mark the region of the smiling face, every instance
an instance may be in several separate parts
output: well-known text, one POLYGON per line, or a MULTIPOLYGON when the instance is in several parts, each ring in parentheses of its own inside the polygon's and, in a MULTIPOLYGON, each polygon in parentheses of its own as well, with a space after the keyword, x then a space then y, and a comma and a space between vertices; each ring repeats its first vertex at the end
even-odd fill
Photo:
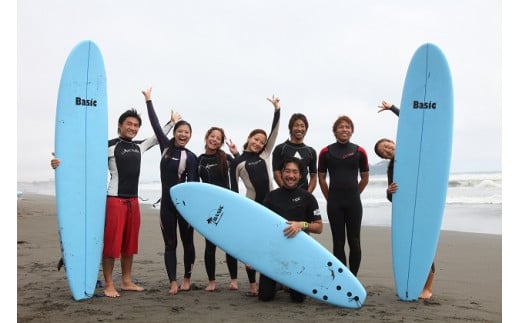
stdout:
POLYGON ((294 113, 290 118, 288 125, 289 130, 290 140, 293 143, 303 143, 304 138, 309 127, 307 119, 305 115, 301 113, 294 113))
POLYGON ((299 143, 303 142, 307 129, 306 125, 303 120, 299 119, 294 121, 290 130, 290 134, 291 142, 295 143, 299 143))
POLYGON ((342 143, 346 143, 349 142, 353 133, 353 128, 349 122, 345 120, 340 120, 334 128, 334 134, 338 142, 342 143))
POLYGON ((395 152, 395 144, 393 141, 389 140, 386 140, 379 142, 377 146, 377 153, 381 158, 386 159, 390 159, 394 158, 395 152))
POLYGON ((300 180, 301 176, 300 170, 298 166, 295 162, 287 162, 282 170, 282 179, 284 187, 291 189, 297 187, 300 180))
POLYGON ((265 145, 267 140, 267 136, 263 130, 254 130, 249 136, 244 150, 256 153, 258 153, 263 149, 265 145))
POLYGON ((221 148, 224 142, 224 135, 222 130, 215 128, 211 128, 206 135, 205 139, 205 143, 206 153, 213 153, 217 151, 217 150, 221 148))
POLYGON ((124 119, 124 120, 120 125, 119 123, 118 129, 119 135, 123 138, 131 140, 136 136, 140 128, 140 123, 138 119, 134 117, 128 117, 124 119))
POLYGON ((190 125, 184 124, 179 126, 175 129, 174 134, 175 146, 181 147, 185 147, 188 143, 191 137, 191 130, 189 126, 190 125))

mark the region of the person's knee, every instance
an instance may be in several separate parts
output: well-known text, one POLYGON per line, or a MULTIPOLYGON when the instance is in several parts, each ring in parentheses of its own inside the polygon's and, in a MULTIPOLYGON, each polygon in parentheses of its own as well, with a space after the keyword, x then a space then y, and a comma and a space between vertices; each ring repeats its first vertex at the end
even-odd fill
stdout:
POLYGON ((361 241, 359 237, 353 237, 348 239, 349 248, 352 249, 361 249, 361 241))
POLYGON ((165 244, 165 253, 169 253, 176 252, 177 245, 177 241, 171 240, 167 240, 165 244))

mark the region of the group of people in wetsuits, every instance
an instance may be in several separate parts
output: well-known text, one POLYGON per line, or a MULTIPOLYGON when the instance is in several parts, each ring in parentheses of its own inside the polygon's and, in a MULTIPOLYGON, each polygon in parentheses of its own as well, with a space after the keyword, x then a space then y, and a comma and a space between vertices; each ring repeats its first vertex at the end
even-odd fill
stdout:
MULTIPOLYGON (((190 123, 182 119, 180 114, 172 112, 169 122, 162 127, 155 112, 150 88, 142 91, 146 104, 148 116, 155 135, 145 140, 134 140, 142 123, 140 115, 133 109, 125 111, 120 117, 118 123, 118 137, 108 141, 108 165, 110 177, 107 193, 107 203, 102 264, 105 283, 105 295, 109 297, 120 297, 112 279, 115 259, 120 258, 122 271, 121 290, 141 291, 145 289, 133 283, 131 273, 133 257, 137 253, 140 218, 138 199, 138 186, 142 154, 158 143, 161 155, 160 166, 161 191, 160 226, 164 242, 164 260, 169 282, 169 293, 174 295, 180 291, 189 291, 191 287, 191 275, 195 260, 194 230, 176 209, 169 196, 169 188, 180 183, 192 181, 203 181, 239 192, 239 180, 246 188, 245 196, 271 209, 289 221, 284 233, 289 238, 299 233, 321 233, 323 226, 318 204, 312 193, 318 184, 327 202, 326 208, 333 241, 333 254, 348 267, 353 274, 357 275, 361 261, 360 231, 363 211, 360 197, 369 180, 369 168, 367 152, 361 147, 350 141, 355 128, 353 122, 347 115, 338 116, 332 127, 336 141, 317 152, 303 142, 310 124, 303 113, 294 113, 289 120, 289 139, 275 147, 280 118, 280 98, 273 96, 267 99, 274 106, 274 115, 269 134, 262 129, 253 129, 248 135, 241 154, 231 140, 227 141, 223 128, 211 127, 205 134, 205 152, 198 156, 186 147, 191 138, 192 128, 190 123), (184 252, 184 271, 181 287, 177 283, 177 226, 184 252), (345 241, 349 245, 348 263, 345 249, 345 241), (231 154, 222 151, 225 142, 231 154), (273 190, 272 178, 279 187, 273 190), (173 136, 169 139, 168 134, 173 128, 173 136)), ((257 297, 264 301, 272 300, 276 293, 276 282, 260 273, 259 288, 257 289, 255 269, 246 263, 246 270, 249 282, 247 295, 257 297)), ((204 258, 209 282, 205 290, 212 291, 216 290, 215 273, 215 258, 216 246, 206 239, 204 258)), ((238 260, 226 253, 226 260, 231 280, 228 289, 238 291, 238 260)), ((289 289, 292 301, 302 302, 306 296, 289 289)), ((376 143, 375 152, 382 158, 394 158, 379 152, 384 149, 376 143)), ((54 169, 60 165, 59 155, 51 160, 51 165, 54 169)), ((389 195, 397 189, 394 183, 389 179, 389 195)), ((380 111, 390 109, 383 105, 380 111)))

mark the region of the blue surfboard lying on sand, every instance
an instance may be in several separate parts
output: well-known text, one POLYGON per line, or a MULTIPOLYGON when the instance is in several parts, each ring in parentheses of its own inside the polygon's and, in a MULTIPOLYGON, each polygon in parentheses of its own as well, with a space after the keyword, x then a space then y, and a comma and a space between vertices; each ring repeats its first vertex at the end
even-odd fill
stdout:
POLYGON ((356 277, 334 255, 308 234, 301 233, 292 238, 286 238, 282 231, 287 225, 285 219, 260 204, 237 193, 211 184, 196 182, 189 182, 173 186, 170 190, 171 199, 179 212, 197 231, 220 248, 244 263, 251 265, 258 271, 286 286, 321 301, 338 306, 350 308, 359 308, 365 303, 366 291, 356 277))
POLYGON ((55 130, 55 156, 60 159, 60 166, 55 169, 56 201, 59 234, 66 274, 71 293, 75 300, 87 299, 93 296, 97 281, 102 252, 106 199, 107 175, 107 142, 108 138, 106 78, 104 64, 99 48, 91 41, 82 41, 73 48, 66 61, 61 78, 58 95, 55 130))
POLYGON ((409 65, 404 85, 401 102, 396 143, 394 174, 394 180, 398 185, 398 191, 394 193, 392 205, 392 251, 394 278, 398 295, 401 300, 410 301, 417 300, 423 288, 435 256, 439 238, 447 193, 450 169, 453 131, 453 92, 451 75, 447 60, 441 50, 433 44, 424 44, 417 49, 409 65))

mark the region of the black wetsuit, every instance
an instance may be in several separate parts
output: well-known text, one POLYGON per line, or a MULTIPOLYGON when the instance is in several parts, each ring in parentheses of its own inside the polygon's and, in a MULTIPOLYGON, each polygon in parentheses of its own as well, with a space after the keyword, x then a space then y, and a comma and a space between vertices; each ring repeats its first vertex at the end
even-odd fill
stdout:
POLYGON ((191 278, 191 270, 195 260, 195 249, 193 237, 194 232, 193 228, 179 213, 171 200, 169 191, 171 187, 182 182, 199 181, 197 170, 197 156, 189 150, 183 147, 171 147, 170 141, 164 133, 159 129, 159 121, 153 107, 152 100, 146 101, 150 122, 159 142, 161 153, 160 171, 162 188, 161 203, 160 209, 161 229, 165 246, 164 258, 167 272, 170 282, 176 281, 176 274, 177 258, 176 254, 177 240, 177 225, 178 223, 180 235, 184 250, 184 278, 191 278))
POLYGON ((292 143, 288 140, 276 146, 272 155, 272 163, 273 171, 281 171, 282 169, 284 157, 295 157, 300 159, 304 169, 298 186, 306 190, 308 189, 308 174, 317 174, 317 154, 315 149, 302 143, 298 144, 292 143))
POLYGON ((357 275, 361 260, 361 253, 360 236, 362 216, 362 206, 358 184, 358 173, 369 172, 368 158, 365 150, 361 147, 350 142, 344 144, 337 142, 322 149, 319 156, 318 165, 318 172, 329 173, 329 191, 327 201, 327 212, 333 240, 333 254, 343 263, 347 265, 344 247, 346 238, 347 239, 350 251, 349 254, 349 269, 355 275, 357 275))
POLYGON ((110 181, 108 186, 107 195, 109 196, 129 198, 138 197, 138 187, 142 154, 158 142, 155 137, 150 138, 145 141, 135 141, 119 137, 108 141, 109 157, 108 162, 108 166, 110 174, 110 181))
MULTIPOLYGON (((393 182, 394 166, 394 158, 391 158, 387 167, 387 176, 388 184, 390 184, 393 182)), ((392 112, 398 116, 399 116, 400 109, 393 105, 392 105, 390 109, 392 112)), ((386 193, 387 198, 391 203, 392 201, 392 196, 394 195, 387 190, 386 193)))
MULTIPOLYGON (((218 163, 216 154, 209 155, 207 154, 201 154, 198 158, 198 173, 202 182, 209 183, 225 188, 230 189, 229 174, 229 166, 233 159, 230 154, 226 154, 226 162, 225 169, 221 169, 218 163)), ((204 256, 206 271, 208 276, 208 280, 215 280, 216 258, 215 260, 216 246, 212 242, 205 238, 205 252, 204 256)), ((231 279, 237 279, 238 266, 237 259, 226 253, 226 260, 231 279)))
MULTIPOLYGON (((289 189, 283 187, 271 191, 266 197, 263 204, 265 206, 289 221, 305 221, 310 223, 316 221, 321 220, 318 203, 315 197, 306 190, 301 188, 289 189)), ((277 290, 276 286, 277 282, 267 276, 260 274, 259 283, 259 300, 268 301, 274 299, 277 290)), ((292 300, 298 302, 304 301, 305 295, 289 288, 290 295, 292 300)))
MULTIPOLYGON (((110 180, 108 185, 107 196, 126 198, 138 198, 138 187, 141 165, 141 160, 143 153, 158 143, 155 135, 144 140, 131 140, 120 137, 108 140, 108 167, 110 175, 110 180)), ((172 129, 173 125, 170 121, 163 127, 162 131, 167 134, 172 129)))

